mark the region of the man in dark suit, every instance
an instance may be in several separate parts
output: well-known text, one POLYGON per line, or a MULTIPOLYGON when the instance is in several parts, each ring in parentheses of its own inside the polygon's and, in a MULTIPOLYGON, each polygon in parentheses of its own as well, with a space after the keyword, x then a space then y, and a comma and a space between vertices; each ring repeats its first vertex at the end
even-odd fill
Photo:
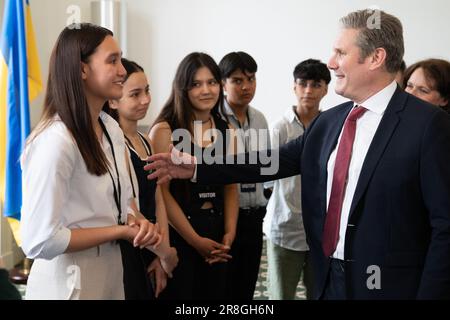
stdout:
POLYGON ((402 26, 397 18, 381 11, 357 11, 349 14, 341 19, 342 28, 334 46, 334 52, 328 64, 337 77, 335 92, 352 100, 321 113, 302 136, 272 153, 279 152, 279 170, 274 176, 261 175, 262 164, 194 165, 199 161, 173 150, 171 154, 156 155, 151 158, 154 162, 148 167, 156 170, 149 178, 159 177, 159 184, 172 178, 194 178, 200 183, 258 182, 301 174, 303 217, 314 268, 315 283, 314 299, 450 299, 450 118, 445 112, 402 91, 395 82, 395 75, 401 64, 404 51, 402 26), (177 161, 182 159, 184 164, 176 166, 177 161))

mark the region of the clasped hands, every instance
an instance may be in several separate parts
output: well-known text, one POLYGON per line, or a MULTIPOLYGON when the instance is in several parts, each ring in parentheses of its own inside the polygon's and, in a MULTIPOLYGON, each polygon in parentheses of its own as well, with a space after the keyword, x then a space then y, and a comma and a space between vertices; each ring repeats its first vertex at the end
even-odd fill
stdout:
POLYGON ((194 246, 201 256, 204 257, 206 263, 211 264, 222 262, 221 263, 227 262, 233 257, 229 253, 231 248, 232 238, 227 234, 225 234, 222 240, 222 243, 220 243, 208 238, 199 236, 195 242, 194 246))
POLYGON ((168 245, 163 239, 163 235, 158 223, 154 224, 144 218, 139 218, 132 215, 128 215, 127 223, 128 231, 128 235, 127 239, 132 243, 134 247, 147 248, 160 257, 161 265, 166 273, 171 279, 173 270, 178 265, 178 258, 176 249, 168 245))

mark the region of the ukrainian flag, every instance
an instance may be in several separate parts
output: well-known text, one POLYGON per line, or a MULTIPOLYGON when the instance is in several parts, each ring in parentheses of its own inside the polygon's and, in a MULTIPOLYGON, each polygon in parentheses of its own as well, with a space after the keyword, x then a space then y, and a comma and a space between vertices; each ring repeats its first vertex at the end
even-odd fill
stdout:
POLYGON ((22 202, 22 189, 21 172, 19 159, 27 137, 30 132, 29 102, 35 98, 42 89, 42 83, 40 69, 30 11, 29 1, 19 0, 5 0, 3 22, 0 37, 0 199, 2 203, 4 214, 11 224, 16 240, 20 246, 20 238, 18 234, 18 226, 22 202))

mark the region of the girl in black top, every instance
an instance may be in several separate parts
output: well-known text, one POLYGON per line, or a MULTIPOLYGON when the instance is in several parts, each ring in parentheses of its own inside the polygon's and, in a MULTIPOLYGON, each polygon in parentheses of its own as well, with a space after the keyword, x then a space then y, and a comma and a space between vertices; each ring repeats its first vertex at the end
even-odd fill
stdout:
MULTIPOLYGON (((189 181, 178 180, 161 186, 171 228, 171 238, 179 254, 180 262, 174 273, 174 278, 170 280, 165 294, 171 299, 220 299, 225 297, 226 263, 231 257, 228 253, 235 236, 238 210, 238 194, 236 185, 218 186, 201 186, 189 181)), ((228 125, 220 116, 218 111, 223 99, 223 95, 219 67, 208 54, 194 52, 185 57, 178 67, 173 84, 171 95, 155 122, 150 133, 156 153, 167 152, 172 143, 178 148, 202 158, 199 154, 214 156, 215 153, 223 150, 228 125)))
MULTIPOLYGON (((147 180, 147 173, 143 168, 146 163, 145 159, 151 155, 151 144, 148 138, 137 130, 137 122, 145 117, 151 100, 148 81, 143 68, 134 62, 122 58, 121 62, 128 73, 123 84, 123 95, 121 99, 109 101, 109 112, 119 123, 124 133, 131 160, 134 170, 130 170, 130 178, 132 183, 134 197, 138 198, 139 210, 147 219, 154 223, 157 221, 163 234, 163 241, 169 242, 167 216, 161 192, 155 181, 147 180)), ((152 299, 160 294, 167 284, 167 275, 161 265, 161 260, 153 253, 146 249, 136 248, 127 242, 121 242, 122 257, 124 268, 125 299, 152 299)), ((176 260, 176 252, 173 248, 172 254, 176 260)))

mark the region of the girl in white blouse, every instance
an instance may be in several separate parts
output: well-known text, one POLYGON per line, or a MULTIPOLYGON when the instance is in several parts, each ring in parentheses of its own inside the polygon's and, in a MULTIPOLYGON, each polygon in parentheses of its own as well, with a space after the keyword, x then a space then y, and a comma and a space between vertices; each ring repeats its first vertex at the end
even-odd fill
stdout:
POLYGON ((122 94, 122 83, 126 73, 121 63, 121 52, 110 30, 89 24, 67 26, 61 33, 53 50, 49 67, 49 75, 42 119, 30 136, 22 158, 23 182, 22 235, 24 253, 35 260, 28 280, 26 299, 123 299, 122 265, 120 250, 116 240, 125 239, 130 241, 136 246, 151 246, 166 262, 169 273, 172 267, 168 261, 170 254, 162 248, 157 248, 161 238, 157 225, 151 223, 136 212, 131 188, 123 133, 116 122, 101 110, 107 100, 120 98, 122 94))

